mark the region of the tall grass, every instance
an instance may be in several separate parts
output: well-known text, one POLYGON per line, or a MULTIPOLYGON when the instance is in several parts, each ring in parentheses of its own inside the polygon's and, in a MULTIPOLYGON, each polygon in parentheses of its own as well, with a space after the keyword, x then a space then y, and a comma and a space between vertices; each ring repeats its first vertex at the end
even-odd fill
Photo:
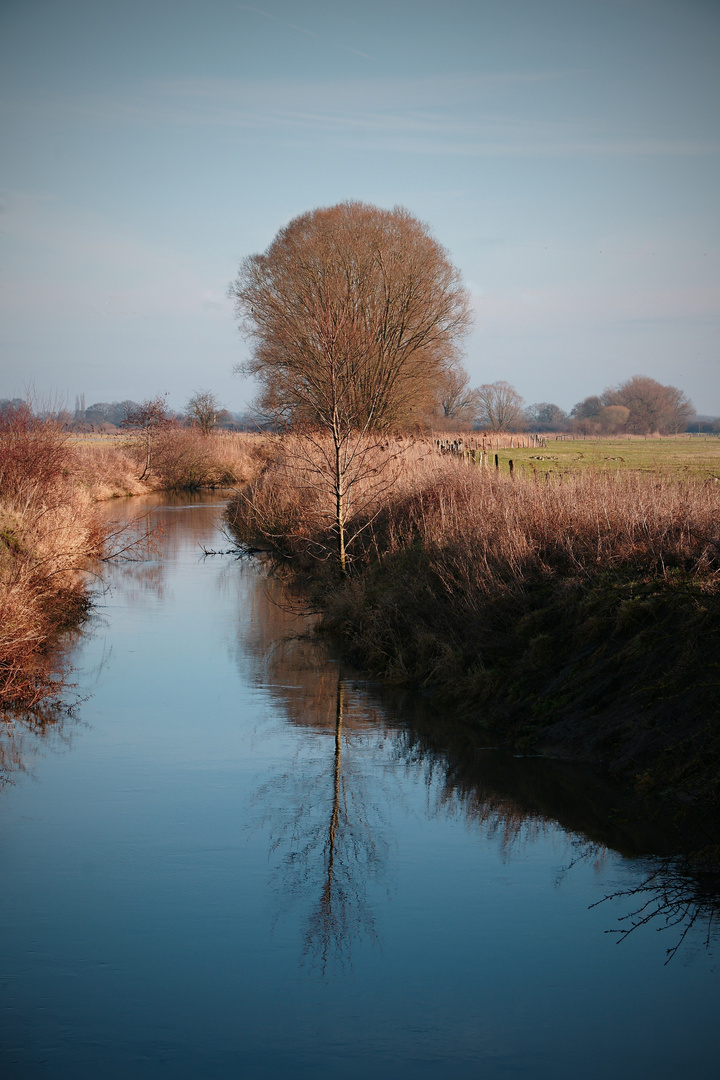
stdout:
MULTIPOLYGON (((530 575, 557 573, 576 575, 633 565, 646 572, 665 575, 676 567, 713 578, 720 568, 720 484, 681 482, 659 476, 604 472, 512 479, 509 475, 437 455, 426 441, 394 440, 377 452, 377 466, 356 499, 362 510, 351 519, 357 538, 352 554, 356 567, 384 558, 420 541, 428 551, 444 552, 444 562, 453 566, 464 587, 487 591, 514 581, 522 588, 530 575), (393 483, 380 488, 375 479, 386 467, 383 458, 401 463, 393 483), (374 498, 367 496, 373 483, 378 491, 374 498)), ((251 542, 262 540, 275 551, 309 561, 313 549, 331 549, 332 491, 307 484, 306 469, 294 464, 293 444, 280 441, 272 464, 230 505, 229 516, 236 531, 251 542)))
POLYGON ((205 487, 230 486, 247 482, 258 473, 264 459, 267 437, 251 433, 215 433, 204 437, 197 429, 174 425, 158 431, 153 437, 150 472, 145 478, 139 479, 145 468, 145 448, 131 433, 106 439, 84 440, 74 446, 82 479, 97 500, 123 495, 145 494, 155 490, 193 490, 205 487))
POLYGON ((56 632, 76 619, 86 603, 86 587, 82 572, 90 559, 102 553, 105 535, 88 489, 77 483, 78 463, 60 427, 52 420, 40 420, 26 407, 0 414, 0 705, 33 706, 58 686, 49 675, 46 660, 47 644, 56 632))
POLYGON ((506 731, 532 745, 540 733, 582 756, 620 761, 638 775, 649 762, 670 761, 672 746, 683 744, 682 767, 714 771, 714 790, 720 788, 720 736, 715 719, 720 678, 720 484, 610 471, 537 477, 510 475, 434 454, 425 442, 406 446, 401 476, 350 524, 355 532, 349 581, 340 583, 330 561, 317 554, 332 551, 332 538, 307 503, 300 477, 293 484, 292 463, 283 455, 230 507, 229 520, 241 540, 264 546, 315 579, 315 592, 325 610, 325 624, 369 670, 397 682, 420 684, 479 716, 501 716, 506 731))

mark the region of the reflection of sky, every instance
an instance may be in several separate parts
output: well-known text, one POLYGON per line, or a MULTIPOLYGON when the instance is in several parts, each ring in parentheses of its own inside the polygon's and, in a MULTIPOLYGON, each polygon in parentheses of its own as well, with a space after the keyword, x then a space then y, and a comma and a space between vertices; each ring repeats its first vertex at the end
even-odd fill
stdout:
POLYGON ((217 558, 202 560, 199 545, 221 546, 210 512, 178 509, 177 502, 154 515, 165 523, 168 556, 146 590, 127 587, 127 575, 118 573, 93 631, 75 653, 79 690, 90 689, 68 752, 35 758, 34 775, 0 792, 0 924, 0 1073, 10 1057, 31 1076, 35 1062, 56 1077, 198 1077, 393 1077, 571 1077, 715 1075, 718 986, 712 960, 703 953, 663 970, 665 940, 650 932, 616 947, 604 932, 624 909, 622 900, 588 911, 609 889, 638 882, 637 864, 610 853, 596 864, 585 858, 558 879, 558 871, 575 853, 566 832, 537 809, 526 830, 507 837, 503 816, 513 828, 520 812, 507 784, 494 796, 472 784, 469 764, 446 783, 439 759, 419 738, 403 740, 389 706, 368 704, 372 724, 358 722, 367 691, 348 681, 347 729, 337 758, 338 665, 313 662, 324 689, 313 694, 307 672, 292 680, 297 693, 287 696, 287 665, 277 681, 267 628, 260 626, 254 650, 237 624, 260 619, 268 601, 252 568, 217 558), (359 870, 360 904, 345 910, 357 939, 345 967, 300 966, 303 942, 313 949, 327 844, 312 827, 329 831, 336 814, 339 885, 359 870), (313 866, 291 855, 309 847, 313 866), (305 847, 284 843, 290 829, 305 847), (297 888, 301 903, 284 903, 297 888))
POLYGON ((717 336, 718 243, 717 178, 720 118, 717 63, 720 11, 714 0, 553 0, 539 5, 531 0, 365 3, 277 0, 257 7, 228 0, 68 1, 3 5, 1 17, 4 354, 0 396, 23 392, 31 379, 39 393, 86 394, 87 401, 140 398, 166 390, 177 407, 200 385, 210 385, 230 407, 239 407, 248 390, 228 374, 245 347, 237 337, 224 291, 242 256, 265 248, 279 227, 300 211, 350 198, 407 207, 430 225, 470 285, 478 316, 467 359, 475 382, 508 378, 529 401, 553 400, 564 406, 638 371, 685 388, 702 412, 720 412, 717 336))

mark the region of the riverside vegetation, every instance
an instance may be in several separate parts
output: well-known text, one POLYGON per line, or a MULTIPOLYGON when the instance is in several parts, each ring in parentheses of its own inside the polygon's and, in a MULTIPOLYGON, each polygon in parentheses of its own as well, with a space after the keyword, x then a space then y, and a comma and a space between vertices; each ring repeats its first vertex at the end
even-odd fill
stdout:
POLYGON ((115 533, 97 503, 115 496, 142 494, 161 489, 183 489, 241 483, 250 479, 259 467, 264 439, 250 434, 203 436, 194 430, 171 425, 153 435, 153 466, 141 482, 146 450, 133 433, 110 439, 74 439, 54 418, 40 418, 27 405, 4 410, 0 415, 0 708, 32 710, 61 690, 62 679, 49 663, 49 651, 59 632, 79 623, 88 608, 94 569, 99 559, 120 557, 144 539, 144 526, 115 533))
POLYGON ((705 441, 706 464, 682 475, 673 465, 673 440, 654 440, 655 469, 649 471, 645 440, 643 468, 623 468, 602 441, 561 444, 568 464, 526 457, 526 469, 508 473, 437 454, 431 440, 388 439, 374 447, 375 464, 356 485, 346 517, 348 573, 338 573, 335 547, 332 486, 309 482, 307 464, 299 468, 291 437, 279 441, 269 466, 231 502, 227 518, 241 543, 265 548, 286 572, 308 581, 325 629, 372 674, 392 682, 415 685, 457 709, 499 739, 523 750, 598 762, 646 792, 666 793, 703 804, 717 803, 720 792, 720 737, 717 712, 720 664, 720 443, 705 441))
POLYGON ((23 407, 0 416, 0 704, 31 709, 60 688, 47 663, 49 647, 59 632, 81 619, 88 606, 96 560, 117 555, 134 538, 112 536, 98 502, 115 496, 225 484, 239 486, 227 516, 241 543, 267 549, 288 574, 304 579, 323 614, 322 627, 371 672, 394 683, 418 686, 519 748, 599 761, 648 791, 668 790, 707 802, 718 801, 720 758, 717 716, 720 663, 720 443, 716 440, 604 440, 549 443, 549 450, 501 451, 498 471, 437 454, 432 439, 378 438, 365 457, 347 510, 348 572, 341 578, 337 570, 334 493, 308 466, 308 453, 322 454, 321 440, 299 455, 295 436, 263 436, 244 433, 203 436, 193 429, 169 426, 155 435, 151 472, 140 482, 147 451, 132 434, 103 439, 77 439, 23 407), (505 460, 512 455, 517 463, 512 479, 505 460))

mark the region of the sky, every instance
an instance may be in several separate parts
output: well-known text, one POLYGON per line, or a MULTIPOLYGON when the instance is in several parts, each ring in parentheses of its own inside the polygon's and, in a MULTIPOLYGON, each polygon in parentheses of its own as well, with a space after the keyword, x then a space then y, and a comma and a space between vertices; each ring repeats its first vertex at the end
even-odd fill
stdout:
POLYGON ((232 370, 247 354, 226 291, 244 257, 266 249, 279 229, 299 213, 351 199, 389 208, 400 204, 424 222, 458 268, 471 294, 475 318, 464 361, 475 385, 505 379, 530 403, 548 400, 564 408, 638 373, 684 389, 700 414, 720 415, 720 0, 363 0, 258 0, 259 7, 225 0, 0 0, 0 398, 27 395, 73 407, 79 393, 90 403, 168 395, 168 404, 180 410, 194 391, 209 388, 232 412, 245 408, 255 388, 232 370))

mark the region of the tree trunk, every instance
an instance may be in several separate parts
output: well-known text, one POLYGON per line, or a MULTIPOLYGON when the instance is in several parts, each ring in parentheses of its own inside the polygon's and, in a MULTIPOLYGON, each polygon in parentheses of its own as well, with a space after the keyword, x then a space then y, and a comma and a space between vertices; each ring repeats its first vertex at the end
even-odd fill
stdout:
POLYGON ((338 555, 341 577, 346 575, 345 523, 345 505, 341 447, 341 441, 337 432, 333 432, 335 456, 335 487, 336 507, 335 522, 337 531, 338 555))

